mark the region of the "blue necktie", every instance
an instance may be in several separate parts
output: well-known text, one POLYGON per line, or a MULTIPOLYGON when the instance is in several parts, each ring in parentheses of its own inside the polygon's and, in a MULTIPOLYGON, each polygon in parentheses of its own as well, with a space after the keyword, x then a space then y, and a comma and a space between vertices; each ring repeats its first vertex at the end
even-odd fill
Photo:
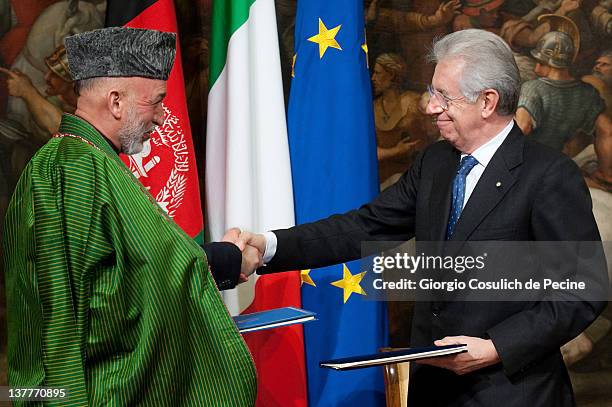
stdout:
POLYGON ((462 212, 464 199, 467 175, 478 162, 473 156, 468 155, 461 159, 460 165, 456 175, 453 181, 452 198, 452 203, 451 210, 447 226, 446 239, 447 240, 451 239, 454 233, 457 222, 462 212))

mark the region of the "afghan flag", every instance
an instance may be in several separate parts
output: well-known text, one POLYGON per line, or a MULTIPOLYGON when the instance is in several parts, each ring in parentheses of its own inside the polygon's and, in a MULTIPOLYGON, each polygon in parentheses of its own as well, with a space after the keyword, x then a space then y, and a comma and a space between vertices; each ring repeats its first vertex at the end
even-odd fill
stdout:
MULTIPOLYGON (((294 67, 288 111, 288 124, 296 218, 298 225, 356 208, 369 201, 378 194, 375 129, 364 25, 363 0, 302 0, 297 2, 294 67)), ((359 369, 343 372, 319 368, 319 361, 364 354, 377 353, 386 343, 387 324, 385 303, 369 300, 362 280, 367 272, 362 272, 358 261, 308 271, 308 283, 302 286, 302 307, 317 313, 317 322, 304 325, 309 401, 312 406, 385 406, 383 374, 380 369, 359 369)))
MULTIPOLYGON (((273 0, 214 0, 212 18, 210 77, 206 155, 206 187, 208 223, 213 240, 219 240, 228 228, 235 227, 256 232, 289 227, 294 225, 293 197, 276 21, 273 0)), ((247 334, 245 338, 251 350, 258 373, 258 406, 306 406, 306 391, 302 326, 292 326, 247 334)), ((300 306, 300 276, 298 271, 259 277, 252 275, 249 282, 224 294, 226 303, 232 314, 247 313, 287 306, 300 306)))
MULTIPOLYGON (((175 62, 167 83, 167 94, 163 103, 165 114, 163 125, 157 127, 141 153, 129 156, 121 155, 122 160, 150 192, 157 202, 186 233, 202 243, 203 220, 196 163, 187 109, 180 49, 177 36, 177 49, 175 62)), ((123 26, 135 28, 145 28, 177 33, 176 15, 173 0, 134 0, 128 1, 108 0, 107 7, 106 26, 123 26)))

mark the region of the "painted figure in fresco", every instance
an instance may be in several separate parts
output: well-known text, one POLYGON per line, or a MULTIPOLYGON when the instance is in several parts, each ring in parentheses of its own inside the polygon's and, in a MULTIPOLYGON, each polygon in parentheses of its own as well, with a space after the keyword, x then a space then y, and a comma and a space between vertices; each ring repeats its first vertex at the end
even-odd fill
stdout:
MULTIPOLYGON (((587 184, 591 187, 600 189, 612 193, 612 137, 598 137, 595 141, 593 148, 596 156, 596 166, 593 171, 588 171, 587 184)), ((606 106, 605 114, 609 120, 612 120, 612 50, 606 50, 600 56, 594 65, 592 75, 585 78, 587 82, 592 83, 595 88, 600 92, 601 97, 605 100, 606 106)))
POLYGON ((501 32, 502 37, 513 47, 521 47, 530 49, 534 48, 540 38, 546 33, 550 31, 550 25, 545 22, 540 24, 538 21, 539 16, 552 13, 563 16, 568 16, 579 10, 581 1, 573 0, 551 0, 549 1, 542 1, 527 14, 511 20, 504 22, 501 32))
POLYGON ((44 95, 32 84, 32 80, 25 74, 16 69, 11 71, 0 67, 0 72, 6 73, 8 91, 10 96, 22 99, 25 103, 31 116, 38 126, 48 134, 40 140, 41 144, 47 141, 49 136, 58 130, 63 111, 71 113, 75 111, 77 97, 74 91, 73 81, 68 69, 65 49, 62 44, 54 53, 45 59, 48 69, 44 76, 46 86, 44 95))
POLYGON ((612 38, 612 0, 601 0, 599 4, 592 9, 591 16, 591 21, 594 29, 596 33, 603 37, 608 39, 612 38))
POLYGON ((377 57, 373 70, 372 81, 375 98, 374 103, 374 110, 377 144, 377 152, 379 167, 379 177, 382 190, 393 183, 410 167, 416 153, 434 141, 428 137, 427 124, 430 120, 419 108, 421 94, 413 91, 402 91, 401 86, 404 81, 407 68, 403 59, 398 54, 386 53, 377 57))
MULTIPOLYGON (((0 40, 0 66, 5 67, 10 67, 25 45, 30 29, 42 11, 52 4, 60 0, 2 0, 0 3, 1 35, 0 40)), ((7 95, 4 91, 5 87, 3 77, 0 77, 0 111, 5 112, 7 103, 7 95)))
MULTIPOLYGON (((583 153, 588 164, 584 170, 587 175, 586 181, 589 186, 593 188, 597 188, 606 191, 612 191, 612 187, 609 181, 610 168, 612 165, 612 147, 601 137, 595 145, 592 144, 587 147, 583 153), (591 159, 586 159, 586 157, 591 157, 591 159)), ((600 96, 605 102, 606 106, 605 115, 612 120, 612 48, 602 52, 596 61, 591 74, 587 75, 582 78, 583 82, 590 84, 599 92, 600 96)))
POLYGON ((398 52, 409 67, 419 67, 419 69, 412 69, 407 73, 406 81, 415 83, 424 90, 433 73, 433 68, 426 62, 426 51, 422 44, 430 44, 434 38, 449 33, 448 27, 462 5, 458 0, 445 1, 441 0, 414 0, 407 2, 403 2, 402 9, 379 5, 380 0, 373 0, 369 3, 366 13, 366 24, 368 36, 368 41, 372 49, 376 49, 380 52, 398 52))
MULTIPOLYGON (((581 45, 577 50, 578 54, 572 67, 572 71, 580 75, 586 73, 591 67, 597 53, 595 37, 588 18, 589 12, 581 0, 552 0, 540 2, 540 7, 537 7, 525 16, 508 20, 502 25, 500 34, 519 55, 528 55, 529 51, 535 47, 544 34, 555 29, 550 23, 550 19, 539 19, 538 17, 551 13, 557 16, 566 17, 574 23, 580 33, 581 45)), ((521 75, 527 79, 533 79, 530 75, 534 68, 526 57, 518 60, 521 75)))
POLYGON ((422 31, 426 31, 443 26, 451 22, 462 5, 459 0, 451 0, 441 3, 437 8, 434 14, 430 15, 419 12, 407 12, 385 8, 379 8, 378 0, 372 0, 367 10, 366 17, 366 23, 374 23, 373 29, 392 30, 395 34, 412 33, 422 31))
POLYGON ((464 0, 460 12, 453 21, 453 27, 454 31, 471 28, 479 28, 499 34, 502 26, 505 22, 515 19, 520 19, 529 21, 535 18, 544 12, 550 12, 558 8, 561 0, 464 0))
POLYGON ((11 68, 2 70, 6 84, 1 91, 9 95, 6 116, 0 120, 0 148, 2 156, 7 157, 1 164, 0 182, 10 191, 24 166, 36 150, 49 139, 52 133, 56 131, 63 111, 72 112, 76 103, 71 81, 65 68, 61 66, 58 52, 65 36, 69 34, 89 30, 103 25, 105 3, 97 0, 85 1, 70 0, 55 2, 38 14, 28 30, 27 40, 24 47, 18 51, 11 68))
POLYGON ((595 88, 572 77, 569 71, 570 66, 577 53, 578 43, 575 36, 578 31, 573 31, 574 37, 565 31, 551 31, 543 36, 536 47, 531 53, 536 60, 535 72, 539 78, 523 83, 521 90, 521 95, 516 116, 517 122, 524 134, 559 151, 563 150, 565 143, 579 131, 588 135, 596 134, 598 138, 610 137, 611 124, 609 119, 604 113, 605 105, 595 88))
POLYGON ((591 74, 583 76, 582 81, 590 84, 598 90, 600 95, 606 104, 606 115, 612 119, 612 48, 602 52, 596 61, 591 74))
MULTIPOLYGON (((543 36, 532 53, 537 62, 535 71, 540 78, 523 83, 516 119, 518 124, 526 135, 557 149, 562 149, 567 141, 579 131, 588 135, 595 134, 595 142, 580 153, 576 160, 586 175, 593 203, 593 213, 603 240, 608 242, 612 237, 612 223, 609 219, 609 211, 612 206, 611 184, 606 180, 612 180, 612 125, 609 117, 605 111, 605 104, 595 88, 589 84, 574 79, 569 72, 571 62, 575 55, 579 37, 576 30, 573 35, 559 31, 551 31, 543 36), (587 163, 596 160, 596 170, 589 170, 587 163)), ((596 321, 586 330, 563 346, 561 350, 566 365, 571 366, 591 353, 595 344, 607 335, 612 325, 607 317, 598 317, 596 321)), ((607 63, 608 59, 605 52, 598 60, 593 70, 599 78, 609 73, 607 63)))
MULTIPOLYGON (((25 45, 11 66, 11 70, 17 70, 29 77, 33 85, 42 94, 47 86, 45 79, 47 68, 45 58, 52 54, 63 42, 64 38, 68 35, 91 30, 104 26, 104 9, 105 3, 68 0, 55 3, 45 9, 38 17, 30 29, 25 45)), ((50 133, 45 129, 40 127, 32 116, 24 100, 20 98, 9 97, 7 109, 7 118, 19 122, 27 132, 31 133, 38 139, 48 137, 50 133)))
POLYGON ((466 0, 460 12, 453 21, 453 30, 457 31, 470 28, 480 28, 495 32, 500 26, 500 6, 504 5, 504 0, 486 0, 482 1, 466 0))

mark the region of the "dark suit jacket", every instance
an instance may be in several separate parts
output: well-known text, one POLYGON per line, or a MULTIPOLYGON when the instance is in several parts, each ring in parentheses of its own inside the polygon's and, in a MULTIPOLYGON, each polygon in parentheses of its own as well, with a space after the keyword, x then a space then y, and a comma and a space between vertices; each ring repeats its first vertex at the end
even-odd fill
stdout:
MULTIPOLYGON (((466 335, 492 339, 502 363, 462 376, 443 369, 423 365, 415 367, 410 378, 409 403, 418 406, 458 405, 481 406, 566 406, 574 404, 572 389, 559 347, 580 333, 601 311, 605 302, 546 302, 533 303, 513 302, 480 303, 476 302, 418 302, 415 307, 411 342, 413 346, 427 345, 447 335, 466 335)), ((590 195, 577 167, 569 158, 524 136, 516 124, 487 166, 464 209, 456 227, 453 240, 580 241, 599 241, 600 236, 592 213, 590 195)), ((381 193, 374 201, 354 211, 290 229, 274 231, 278 238, 277 252, 271 262, 260 273, 300 268, 313 268, 360 258, 362 241, 384 240, 401 241, 416 237, 417 241, 444 241, 450 205, 452 182, 461 154, 445 140, 428 147, 396 184, 381 193)), ((606 282, 605 270, 600 270, 606 282)))
POLYGON ((226 242, 212 242, 201 245, 206 254, 209 267, 211 273, 219 290, 226 290, 234 288, 238 283, 241 267, 242 255, 239 248, 232 243, 226 242))

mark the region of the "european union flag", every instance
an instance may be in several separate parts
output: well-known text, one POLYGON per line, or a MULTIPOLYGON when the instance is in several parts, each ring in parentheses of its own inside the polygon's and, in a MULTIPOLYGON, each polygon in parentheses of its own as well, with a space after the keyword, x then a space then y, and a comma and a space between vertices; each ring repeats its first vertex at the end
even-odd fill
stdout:
MULTIPOLYGON (((362 0, 300 0, 297 6, 294 65, 288 113, 288 127, 297 225, 355 208, 372 199, 378 192, 375 139, 371 92, 368 69, 362 0)), ((313 406, 385 405, 383 371, 378 368, 339 372, 319 368, 319 361, 374 352, 386 344, 387 330, 384 303, 367 301, 360 282, 363 277, 357 261, 330 267, 302 272, 302 306, 316 312, 319 322, 304 326, 305 332, 309 404, 313 406)))

